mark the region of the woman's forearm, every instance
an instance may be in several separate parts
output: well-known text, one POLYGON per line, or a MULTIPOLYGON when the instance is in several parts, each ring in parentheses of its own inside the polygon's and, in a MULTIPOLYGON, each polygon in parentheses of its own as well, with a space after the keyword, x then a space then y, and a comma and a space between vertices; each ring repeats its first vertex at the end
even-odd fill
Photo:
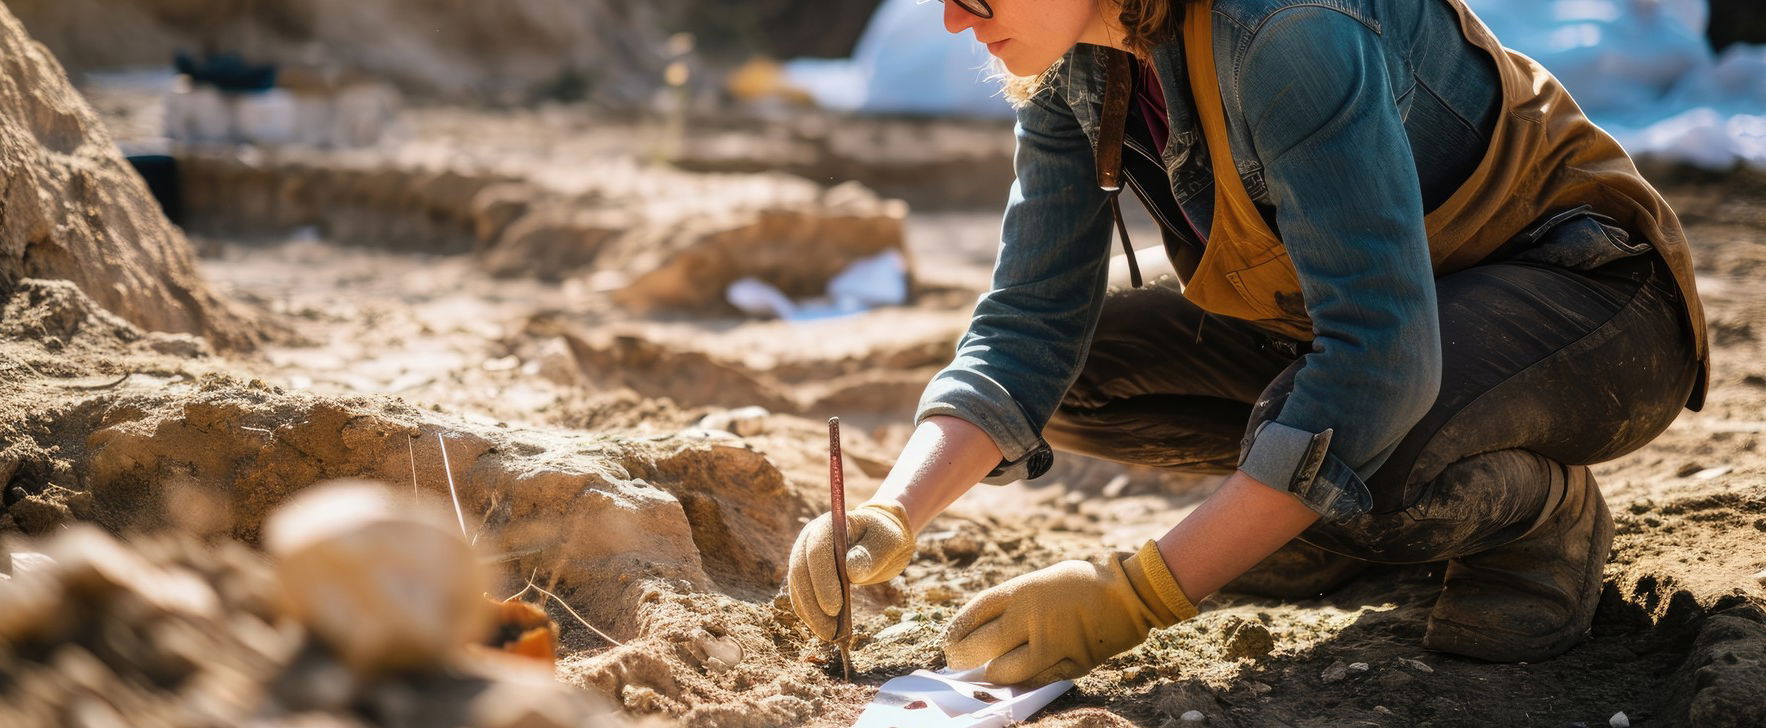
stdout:
POLYGON ((1194 603, 1240 575, 1290 541, 1318 519, 1318 515, 1292 495, 1264 485, 1241 471, 1233 474, 1221 487, 1190 514, 1158 540, 1159 551, 1185 594, 1194 603))
MULTIPOLYGON (((1158 540, 1160 551, 1183 591, 1194 601, 1209 595, 1293 539, 1319 518, 1316 513, 1292 496, 1264 485, 1237 471, 1197 509, 1158 540)), ((909 525, 916 533, 1000 463, 1002 453, 982 429, 956 417, 932 416, 918 426, 875 496, 900 502, 908 515, 909 525)))
POLYGON ((920 423, 877 492, 876 498, 897 500, 907 512, 910 527, 917 533, 935 516, 940 513, 1000 463, 1002 454, 989 436, 978 427, 964 420, 948 416, 930 416, 920 423))

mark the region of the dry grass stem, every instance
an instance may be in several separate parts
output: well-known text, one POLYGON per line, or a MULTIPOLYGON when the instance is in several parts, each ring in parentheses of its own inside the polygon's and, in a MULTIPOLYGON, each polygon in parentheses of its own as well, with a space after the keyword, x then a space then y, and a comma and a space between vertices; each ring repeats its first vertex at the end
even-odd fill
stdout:
POLYGON ((623 646, 623 643, 611 637, 592 625, 560 597, 534 583, 530 578, 528 585, 540 593, 554 600, 582 625, 606 641, 616 646, 623 646))
POLYGON ((407 438, 407 446, 414 498, 416 498, 420 495, 415 467, 414 454, 413 437, 407 438))
POLYGON ((499 600, 503 602, 514 600, 524 595, 535 586, 533 580, 537 575, 537 568, 532 571, 527 579, 524 587, 519 591, 514 594, 499 600))
POLYGON ((455 510, 458 522, 463 538, 472 539, 465 526, 462 511, 445 446, 445 441, 438 431, 437 437, 440 448, 451 499, 455 510))

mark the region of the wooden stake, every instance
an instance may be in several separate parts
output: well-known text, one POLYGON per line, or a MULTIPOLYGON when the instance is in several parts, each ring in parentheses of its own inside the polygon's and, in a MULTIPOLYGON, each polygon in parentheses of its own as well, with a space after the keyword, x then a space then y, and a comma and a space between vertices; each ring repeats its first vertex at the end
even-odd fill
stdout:
POLYGON ((842 457, 841 453, 838 417, 831 417, 828 422, 830 447, 830 495, 832 515, 834 556, 837 576, 840 583, 842 604, 837 620, 837 630, 833 640, 840 650, 844 678, 850 683, 850 648, 852 637, 852 615, 851 584, 846 565, 847 539, 842 457))

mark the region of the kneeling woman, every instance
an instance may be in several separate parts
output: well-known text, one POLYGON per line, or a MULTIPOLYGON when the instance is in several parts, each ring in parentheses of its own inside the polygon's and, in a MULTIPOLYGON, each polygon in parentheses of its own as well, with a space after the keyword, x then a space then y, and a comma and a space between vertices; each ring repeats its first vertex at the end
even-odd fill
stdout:
MULTIPOLYGON (((1685 239, 1675 215, 1612 139, 1586 119, 1560 84, 1532 60, 1504 49, 1461 0, 948 0, 943 19, 951 33, 969 29, 1011 72, 1018 109, 1016 173, 991 290, 981 298, 953 363, 933 379, 921 400, 915 433, 875 498, 849 514, 848 570, 857 584, 885 581, 902 571, 920 528, 974 484, 1039 476, 1056 448, 1131 463, 1232 474, 1194 513, 1139 551, 1055 564, 983 591, 953 618, 944 649, 953 668, 986 664, 990 681, 1033 684, 1077 676, 1196 611, 1192 603, 1232 582, 1263 593, 1317 593, 1362 562, 1447 562, 1445 582, 1422 639, 1432 649, 1497 661, 1545 660, 1580 642, 1593 617, 1614 526, 1587 466, 1638 449, 1703 397, 1708 347, 1685 239), (1112 280, 1110 240, 1121 188, 1133 189, 1160 224, 1167 274, 1142 277, 1129 248, 1126 285, 1112 280)), ((840 604, 826 515, 805 527, 790 559, 789 588, 796 612, 819 634, 829 635, 840 604)))

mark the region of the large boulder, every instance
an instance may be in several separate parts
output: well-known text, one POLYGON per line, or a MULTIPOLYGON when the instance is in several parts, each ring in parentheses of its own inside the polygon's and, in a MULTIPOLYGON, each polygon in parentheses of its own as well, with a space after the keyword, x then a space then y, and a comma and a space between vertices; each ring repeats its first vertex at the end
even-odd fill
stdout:
POLYGON ((124 159, 89 105, 71 86, 60 64, 39 44, 32 40, 6 6, 0 6, 0 299, 8 296, 23 278, 65 279, 75 284, 103 308, 144 329, 204 335, 222 349, 248 348, 254 340, 253 327, 211 292, 196 272, 189 243, 161 212, 142 179, 124 159))

